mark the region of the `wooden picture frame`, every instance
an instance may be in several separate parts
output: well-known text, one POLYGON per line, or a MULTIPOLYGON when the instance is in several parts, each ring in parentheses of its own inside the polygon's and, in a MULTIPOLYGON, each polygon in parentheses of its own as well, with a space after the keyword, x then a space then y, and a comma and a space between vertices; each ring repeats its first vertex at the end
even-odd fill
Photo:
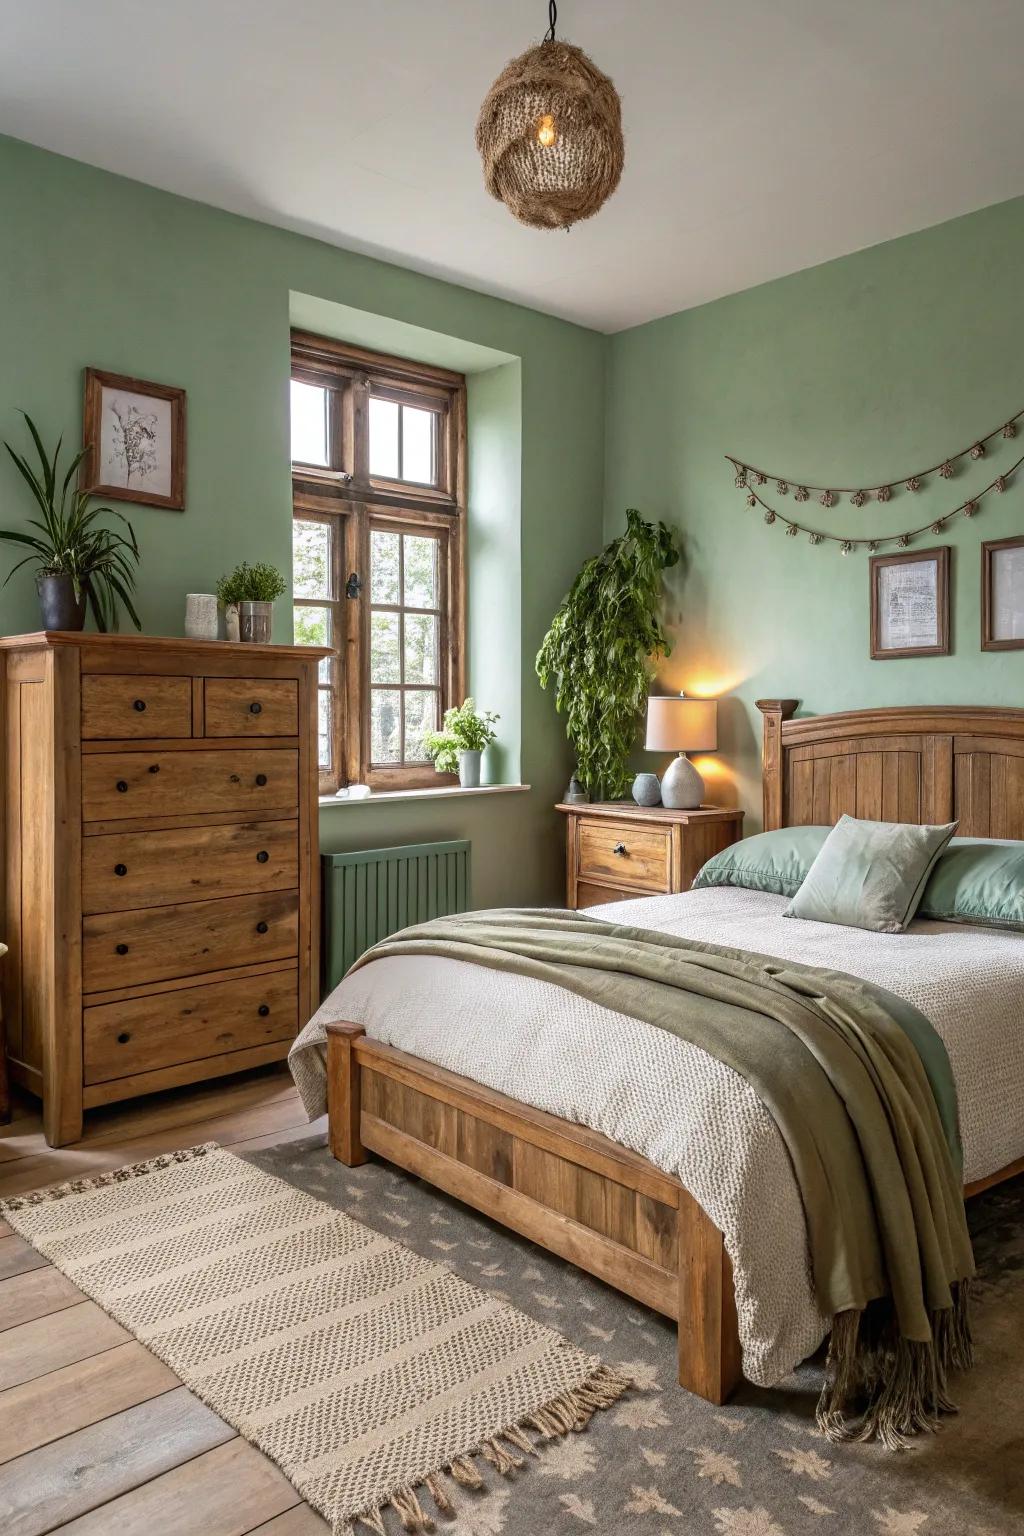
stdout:
POLYGON ((950 617, 949 598, 950 546, 938 546, 923 550, 871 557, 869 561, 870 598, 870 659, 886 659, 948 655, 950 648, 950 617), (922 573, 916 593, 904 576, 902 593, 895 591, 893 577, 908 572, 914 566, 934 567, 934 619, 929 612, 928 574, 922 573), (895 599, 901 599, 898 609, 895 599))
POLYGON ((81 484, 99 497, 176 510, 185 510, 186 390, 92 368, 85 369, 83 443, 89 450, 82 464, 81 484))
POLYGON ((1010 616, 1010 626, 1016 633, 1006 635, 1007 617, 1000 612, 996 589, 997 568, 1006 552, 1019 551, 1020 568, 1024 571, 1024 535, 982 543, 981 586, 981 620, 982 624, 981 647, 983 651, 998 651, 1024 649, 1024 593, 1022 597, 1020 609, 1010 616))

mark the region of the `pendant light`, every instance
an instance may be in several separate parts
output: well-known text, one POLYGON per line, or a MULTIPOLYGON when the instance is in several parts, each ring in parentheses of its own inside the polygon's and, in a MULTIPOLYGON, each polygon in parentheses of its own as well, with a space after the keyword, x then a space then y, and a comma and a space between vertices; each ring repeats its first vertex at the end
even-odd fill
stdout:
POLYGON ((543 41, 512 61, 493 84, 482 105, 476 128, 476 144, 482 158, 485 183, 492 196, 503 202, 520 222, 542 229, 564 228, 595 214, 616 189, 623 169, 624 153, 620 99, 610 79, 598 69, 582 50, 556 38, 557 5, 549 0, 549 29, 543 41))

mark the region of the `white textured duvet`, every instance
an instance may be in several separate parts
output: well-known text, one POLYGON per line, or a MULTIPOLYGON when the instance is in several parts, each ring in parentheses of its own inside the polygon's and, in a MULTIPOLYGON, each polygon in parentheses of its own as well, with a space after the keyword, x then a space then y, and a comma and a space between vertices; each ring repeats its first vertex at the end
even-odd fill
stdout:
MULTIPOLYGON (((410 957, 377 961, 341 983, 302 1032, 290 1055, 291 1068, 311 1119, 324 1111, 323 1025, 337 1017, 365 1024, 368 1035, 532 1105, 606 1134, 684 1182, 723 1232, 734 1269, 745 1375, 761 1385, 772 1385, 815 1349, 827 1330, 813 1297, 802 1207, 786 1150, 771 1117, 742 1078, 704 1052, 657 1028, 617 1014, 544 982, 440 958, 410 957)), ((951 924, 918 921, 902 936, 783 918, 785 898, 730 888, 712 888, 679 895, 638 899, 592 909, 593 916, 834 969, 871 981, 907 999, 929 1018, 947 1045, 958 1090, 967 1182, 979 1179, 1024 1155, 1024 935, 951 924)))

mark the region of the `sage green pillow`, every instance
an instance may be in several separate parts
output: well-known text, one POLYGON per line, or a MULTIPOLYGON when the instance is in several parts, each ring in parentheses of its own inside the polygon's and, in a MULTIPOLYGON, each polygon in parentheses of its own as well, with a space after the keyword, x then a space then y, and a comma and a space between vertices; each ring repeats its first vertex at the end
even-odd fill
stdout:
POLYGON ((926 886, 918 913, 922 917, 1024 931, 1024 841, 953 838, 935 866, 926 886))
POLYGON ((823 826, 797 826, 759 834, 746 838, 715 855, 702 867, 693 883, 694 888, 731 886, 790 897, 796 894, 831 830, 823 826))
POLYGON ((806 878, 783 915, 888 933, 901 933, 915 915, 930 874, 958 826, 956 822, 943 826, 923 826, 860 820, 844 814, 827 837, 806 878))

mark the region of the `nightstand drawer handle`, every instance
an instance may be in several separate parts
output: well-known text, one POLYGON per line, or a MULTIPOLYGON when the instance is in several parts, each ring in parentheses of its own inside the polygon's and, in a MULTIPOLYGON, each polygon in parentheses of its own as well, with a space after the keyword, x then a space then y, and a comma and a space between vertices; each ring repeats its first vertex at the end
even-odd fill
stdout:
POLYGON ((128 871, 126 865, 122 863, 119 863, 114 866, 114 872, 116 876, 122 877, 126 875, 128 871))
POLYGON ((620 842, 615 844, 612 851, 617 856, 627 856, 627 849, 625 843, 620 842))
POLYGON ((136 712, 145 712, 147 707, 146 702, 142 699, 135 699, 133 702, 133 707, 136 712))
POLYGON ((268 933, 268 923, 264 920, 260 920, 256 925, 256 930, 260 935, 268 933))
POLYGON ((269 852, 265 850, 262 850, 257 853, 256 858, 258 862, 265 863, 269 861, 269 852))
POLYGON ((119 780, 116 784, 116 788, 119 793, 126 793, 129 787, 127 782, 123 780, 119 780))
POLYGON ((269 1005, 265 1003, 261 1003, 258 1008, 258 1014, 262 1017, 267 1017, 270 1013, 270 1009, 269 1005))
POLYGON ((262 703, 255 701, 249 705, 249 712, 254 715, 259 715, 262 711, 262 703))
POLYGON ((116 953, 121 956, 126 955, 129 951, 129 946, 125 943, 121 942, 116 945, 116 953))

